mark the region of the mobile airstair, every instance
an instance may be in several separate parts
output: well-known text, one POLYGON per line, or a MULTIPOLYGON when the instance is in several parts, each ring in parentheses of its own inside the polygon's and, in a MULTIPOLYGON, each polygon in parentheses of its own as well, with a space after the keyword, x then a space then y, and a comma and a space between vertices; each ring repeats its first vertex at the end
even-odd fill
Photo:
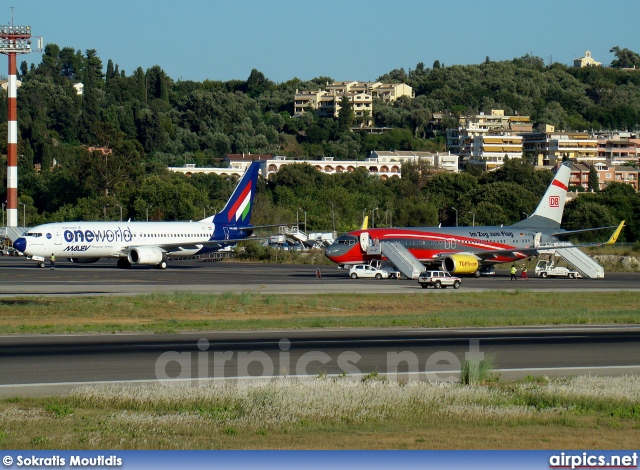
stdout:
POLYGON ((335 239, 335 233, 327 232, 309 233, 299 230, 298 226, 288 227, 284 226, 280 228, 280 233, 291 243, 301 243, 306 248, 314 248, 319 249, 331 245, 335 239))
POLYGON ((425 266, 406 249, 402 244, 395 242, 380 242, 380 248, 381 254, 385 256, 390 262, 394 264, 399 271, 406 277, 410 279, 417 279, 420 273, 425 270, 425 266))
POLYGON ((577 247, 573 247, 570 243, 566 243, 567 248, 555 248, 555 254, 561 257, 571 265, 586 278, 604 278, 604 268, 590 257, 584 253, 577 247))
POLYGON ((559 256, 572 266, 585 278, 604 278, 604 268, 591 258, 569 242, 562 242, 562 243, 551 245, 547 248, 543 245, 538 246, 539 253, 554 256, 559 256))
POLYGON ((17 238, 21 237, 24 232, 27 231, 27 227, 2 227, 0 230, 0 238, 8 238, 12 242, 16 240, 17 238))

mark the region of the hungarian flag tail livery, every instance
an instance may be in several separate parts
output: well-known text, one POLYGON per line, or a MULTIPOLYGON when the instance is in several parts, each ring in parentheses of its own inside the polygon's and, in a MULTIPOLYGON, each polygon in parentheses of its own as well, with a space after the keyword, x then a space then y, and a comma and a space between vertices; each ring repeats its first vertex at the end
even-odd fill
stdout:
POLYGON ((238 224, 245 225, 249 224, 254 199, 256 191, 256 186, 261 162, 255 161, 250 165, 238 184, 223 210, 214 216, 213 221, 216 225, 234 225, 238 224))

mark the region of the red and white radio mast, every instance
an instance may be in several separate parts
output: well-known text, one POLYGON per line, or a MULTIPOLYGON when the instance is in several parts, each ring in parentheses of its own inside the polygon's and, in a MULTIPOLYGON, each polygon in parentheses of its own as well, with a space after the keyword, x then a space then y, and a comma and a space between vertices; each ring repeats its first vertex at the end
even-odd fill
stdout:
POLYGON ((42 38, 38 37, 37 47, 32 49, 31 38, 31 26, 15 26, 12 19, 12 24, 0 26, 0 53, 8 55, 8 137, 7 160, 7 227, 18 227, 18 209, 17 186, 18 178, 17 165, 18 161, 17 154, 17 86, 16 77, 17 73, 16 58, 17 54, 24 54, 42 49, 42 38))

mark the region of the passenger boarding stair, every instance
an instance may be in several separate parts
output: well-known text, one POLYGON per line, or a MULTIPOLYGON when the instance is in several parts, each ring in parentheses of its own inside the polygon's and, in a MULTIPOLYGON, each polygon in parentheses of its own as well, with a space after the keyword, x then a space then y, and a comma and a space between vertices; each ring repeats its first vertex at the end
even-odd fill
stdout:
POLYGON ((369 250, 377 251, 387 258, 404 276, 410 279, 417 279, 420 273, 425 270, 424 265, 407 250, 402 244, 394 242, 380 242, 379 245, 370 246, 366 253, 369 253, 369 250))
POLYGON ((280 227, 280 231, 287 239, 289 241, 293 243, 301 243, 306 246, 312 246, 313 242, 309 240, 308 235, 304 232, 300 230, 297 226, 289 227, 284 226, 280 227))
POLYGON ((282 236, 286 237, 287 241, 294 243, 300 243, 307 248, 311 248, 320 249, 325 248, 333 243, 336 237, 335 232, 317 232, 307 233, 300 230, 298 226, 288 227, 284 226, 279 228, 282 236))
POLYGON ((548 253, 554 254, 562 258, 570 264, 585 278, 604 278, 604 268, 591 258, 569 242, 564 242, 559 245, 567 247, 558 248, 556 244, 553 249, 549 250, 548 253))
POLYGON ((22 227, 2 227, 0 230, 0 238, 8 238, 12 242, 23 235, 28 228, 22 227))

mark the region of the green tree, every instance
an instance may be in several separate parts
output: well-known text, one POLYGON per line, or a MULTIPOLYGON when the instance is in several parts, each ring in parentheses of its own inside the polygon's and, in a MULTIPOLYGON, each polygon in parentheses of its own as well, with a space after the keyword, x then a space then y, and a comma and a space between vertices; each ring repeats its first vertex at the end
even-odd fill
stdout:
POLYGON ((338 112, 338 125, 340 130, 346 131, 352 126, 355 119, 355 114, 353 110, 353 105, 350 99, 346 95, 341 98, 340 103, 340 109, 338 112))
POLYGON ((599 190, 599 182, 598 173, 594 165, 590 165, 590 167, 588 177, 588 190, 594 192, 600 191, 599 190))
POLYGON ((617 57, 611 63, 611 67, 616 68, 640 68, 640 55, 635 52, 630 50, 626 48, 621 48, 615 45, 609 52, 613 53, 617 57))

